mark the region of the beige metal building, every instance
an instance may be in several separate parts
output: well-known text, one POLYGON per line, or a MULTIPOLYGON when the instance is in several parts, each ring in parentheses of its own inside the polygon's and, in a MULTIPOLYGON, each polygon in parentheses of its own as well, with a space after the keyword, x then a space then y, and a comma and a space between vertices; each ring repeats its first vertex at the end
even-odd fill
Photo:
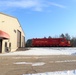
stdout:
POLYGON ((17 18, 11 16, 1 13, 0 14, 0 53, 11 52, 9 51, 13 52, 11 51, 15 51, 20 47, 25 47, 25 35, 18 20, 17 18))

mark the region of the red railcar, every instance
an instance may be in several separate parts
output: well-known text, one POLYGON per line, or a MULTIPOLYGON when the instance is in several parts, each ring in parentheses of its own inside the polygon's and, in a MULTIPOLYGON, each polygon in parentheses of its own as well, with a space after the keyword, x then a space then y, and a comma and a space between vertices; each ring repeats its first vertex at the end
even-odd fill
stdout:
POLYGON ((35 38, 37 39, 32 39, 32 45, 30 46, 35 47, 42 47, 40 46, 45 47, 49 47, 47 46, 54 47, 59 47, 57 46, 62 47, 67 47, 71 46, 70 43, 70 41, 68 41, 64 38, 35 38))

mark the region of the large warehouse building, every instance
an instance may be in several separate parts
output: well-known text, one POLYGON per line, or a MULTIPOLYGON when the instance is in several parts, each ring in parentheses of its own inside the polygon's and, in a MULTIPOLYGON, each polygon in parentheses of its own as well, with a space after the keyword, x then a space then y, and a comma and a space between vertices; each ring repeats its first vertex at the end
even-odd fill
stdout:
POLYGON ((11 16, 1 13, 0 14, 0 53, 10 52, 11 50, 11 52, 16 50, 21 47, 25 47, 25 35, 18 20, 17 18, 11 16))

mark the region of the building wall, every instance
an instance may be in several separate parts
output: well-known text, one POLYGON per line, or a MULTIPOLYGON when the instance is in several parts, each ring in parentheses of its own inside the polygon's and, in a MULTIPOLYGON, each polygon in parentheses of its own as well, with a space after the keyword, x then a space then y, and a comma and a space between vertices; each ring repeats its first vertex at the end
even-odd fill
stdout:
POLYGON ((2 44, 2 52, 5 52, 5 48, 4 45, 5 47, 5 42, 7 42, 8 43, 8 47, 9 47, 9 43, 12 43, 11 44, 11 51, 15 51, 18 47, 17 42, 18 44, 17 39, 18 39, 17 34, 18 36, 17 31, 20 31, 21 33, 21 43, 21 47, 24 47, 25 46, 25 42, 23 38, 22 37, 25 37, 25 35, 18 20, 17 18, 12 17, 8 15, 6 15, 2 13, 0 13, 0 30, 1 30, 9 34, 10 35, 10 39, 5 40, 7 39, 3 39, 2 44), (23 41, 24 44, 22 44, 23 41))

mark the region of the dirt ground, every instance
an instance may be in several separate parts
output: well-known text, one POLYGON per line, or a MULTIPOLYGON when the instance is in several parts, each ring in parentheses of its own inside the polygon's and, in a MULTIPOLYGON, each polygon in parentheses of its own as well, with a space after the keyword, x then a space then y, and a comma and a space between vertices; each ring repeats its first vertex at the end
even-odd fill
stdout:
POLYGON ((37 73, 48 72, 55 71, 68 70, 72 70, 76 69, 76 56, 66 56, 56 55, 54 56, 0 56, 0 75, 20 75, 32 73, 37 73), (28 62, 33 63, 43 62, 46 64, 43 65, 33 66, 30 64, 14 64, 18 62, 25 62, 30 63, 28 62))

